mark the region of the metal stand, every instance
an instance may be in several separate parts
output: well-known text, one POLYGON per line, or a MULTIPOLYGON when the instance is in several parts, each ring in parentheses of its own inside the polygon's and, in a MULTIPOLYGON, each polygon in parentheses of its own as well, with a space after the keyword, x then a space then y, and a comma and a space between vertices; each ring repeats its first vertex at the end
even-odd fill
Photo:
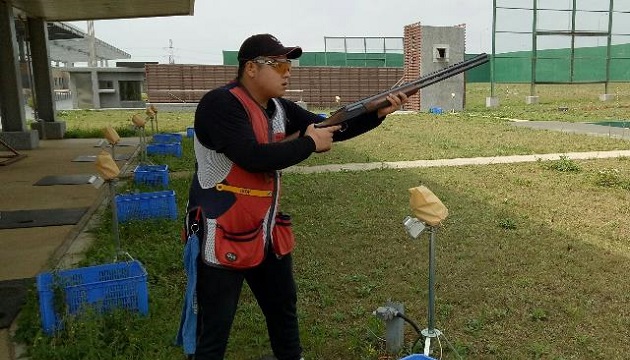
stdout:
POLYGON ((151 116, 148 117, 148 118, 151 125, 151 133, 153 134, 157 133, 155 131, 153 120, 154 122, 154 118, 151 116))
POLYGON ((109 188, 112 213, 112 235, 116 249, 115 250, 114 262, 118 261, 120 255, 125 255, 128 259, 134 260, 132 256, 128 252, 121 250, 120 238, 118 224, 118 220, 116 199, 116 179, 107 180, 109 188))
POLYGON ((460 360, 462 358, 457 352, 453 345, 444 337, 442 331, 435 329, 435 247, 437 227, 431 226, 426 226, 430 234, 429 239, 429 279, 428 284, 429 288, 428 293, 428 327, 421 331, 421 335, 425 338, 423 355, 429 356, 431 348, 431 339, 437 339, 442 336, 449 347, 460 360))
POLYGON ((110 143, 111 151, 111 155, 113 160, 116 161, 115 150, 116 145, 112 143, 110 143))
POLYGON ((17 150, 16 150, 0 138, 0 151, 4 149, 8 150, 11 154, 9 155, 0 155, 0 158, 6 159, 0 161, 0 166, 8 165, 9 164, 24 158, 27 157, 25 156, 27 155, 18 153, 17 150))
POLYGON ((145 129, 144 125, 143 127, 138 127, 139 143, 139 164, 142 165, 152 165, 152 164, 148 159, 146 147, 147 143, 145 129))

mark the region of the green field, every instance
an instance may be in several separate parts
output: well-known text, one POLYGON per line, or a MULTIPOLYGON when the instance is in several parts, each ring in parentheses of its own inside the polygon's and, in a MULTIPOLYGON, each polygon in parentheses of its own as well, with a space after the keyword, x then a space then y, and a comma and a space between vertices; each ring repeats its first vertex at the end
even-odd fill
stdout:
MULTIPOLYGON (((422 328, 427 326, 428 237, 412 241, 405 232, 401 220, 410 214, 408 188, 424 185, 430 188, 450 210, 437 235, 436 323, 464 359, 626 359, 630 349, 630 284, 624 278, 630 271, 630 158, 578 161, 565 158, 554 161, 513 164, 307 174, 285 173, 281 208, 292 215, 298 243, 294 255, 301 333, 306 359, 326 360, 349 359, 381 360, 398 358, 422 348, 410 349, 417 337, 411 326, 405 325, 405 348, 397 356, 385 353, 385 326, 371 312, 389 300, 405 303, 406 314, 422 328)), ((446 115, 415 114, 391 116, 383 126, 359 138, 335 145, 330 152, 312 156, 304 165, 376 161, 387 161, 630 149, 629 142, 617 139, 515 128, 505 118, 575 121, 606 121, 623 119, 630 100, 628 88, 620 88, 616 102, 599 103, 596 92, 568 87, 541 89, 541 105, 525 106, 522 86, 500 87, 505 94, 518 91, 497 109, 486 109, 483 104, 487 88, 468 86, 468 111, 446 115)), ((185 284, 178 221, 131 222, 120 227, 123 247, 146 266, 149 274, 150 316, 140 317, 120 312, 69 320, 65 330, 52 337, 44 336, 39 328, 37 297, 32 293, 20 317, 16 338, 27 345, 30 359, 184 359, 180 348, 173 347, 185 284)), ((226 360, 253 360, 270 353, 263 317, 251 293, 245 288, 232 331, 226 360)), ((170 188, 175 189, 181 219, 193 164, 192 141, 185 138, 183 158, 154 157, 153 162, 168 164, 172 172, 170 188)), ((107 263, 112 257, 110 214, 104 209, 101 223, 92 230, 96 240, 82 265, 107 263)), ((125 127, 130 113, 112 114, 82 111, 63 114, 71 130, 75 121, 87 131, 120 120, 125 127)), ((192 122, 192 114, 163 114, 159 120, 168 131, 184 131, 192 122)), ((443 359, 459 359, 442 341, 443 359)), ((440 358, 440 348, 435 343, 433 357, 440 358)), ((135 191, 131 183, 120 191, 135 191)))

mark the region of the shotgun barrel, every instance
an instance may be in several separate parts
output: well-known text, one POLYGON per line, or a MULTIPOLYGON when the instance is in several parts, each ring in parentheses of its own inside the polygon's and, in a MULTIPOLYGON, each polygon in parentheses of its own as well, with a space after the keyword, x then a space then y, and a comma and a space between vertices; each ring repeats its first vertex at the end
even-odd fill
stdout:
POLYGON ((365 113, 374 111, 389 106, 390 102, 387 99, 387 95, 402 92, 409 96, 417 93, 420 89, 454 76, 486 63, 489 61, 489 56, 485 52, 465 61, 460 62, 448 67, 423 76, 415 80, 398 86, 383 92, 344 106, 331 114, 331 116, 316 124, 315 127, 321 128, 341 124, 365 113))

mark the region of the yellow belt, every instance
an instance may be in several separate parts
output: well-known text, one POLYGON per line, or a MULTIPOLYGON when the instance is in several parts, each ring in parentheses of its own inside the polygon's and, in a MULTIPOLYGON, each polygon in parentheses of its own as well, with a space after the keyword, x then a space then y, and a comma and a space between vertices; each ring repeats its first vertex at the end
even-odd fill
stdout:
POLYGON ((260 190, 250 189, 233 186, 222 184, 218 184, 214 187, 219 191, 226 191, 238 194, 257 197, 272 197, 272 191, 264 190, 260 190))

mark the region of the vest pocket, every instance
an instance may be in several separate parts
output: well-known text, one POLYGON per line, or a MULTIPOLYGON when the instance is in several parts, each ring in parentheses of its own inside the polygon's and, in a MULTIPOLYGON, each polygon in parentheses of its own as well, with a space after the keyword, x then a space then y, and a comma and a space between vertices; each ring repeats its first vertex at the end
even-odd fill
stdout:
POLYGON ((232 268, 241 269, 247 269, 259 265, 264 258, 264 241, 262 227, 262 223, 252 230, 240 232, 230 232, 217 223, 215 235, 215 253, 217 260, 221 265, 232 268))
POLYGON ((295 245, 295 237, 293 233, 291 219, 290 215, 282 213, 278 213, 275 220, 275 225, 272 234, 272 245, 274 252, 277 256, 284 256, 290 253, 293 249, 295 245))

